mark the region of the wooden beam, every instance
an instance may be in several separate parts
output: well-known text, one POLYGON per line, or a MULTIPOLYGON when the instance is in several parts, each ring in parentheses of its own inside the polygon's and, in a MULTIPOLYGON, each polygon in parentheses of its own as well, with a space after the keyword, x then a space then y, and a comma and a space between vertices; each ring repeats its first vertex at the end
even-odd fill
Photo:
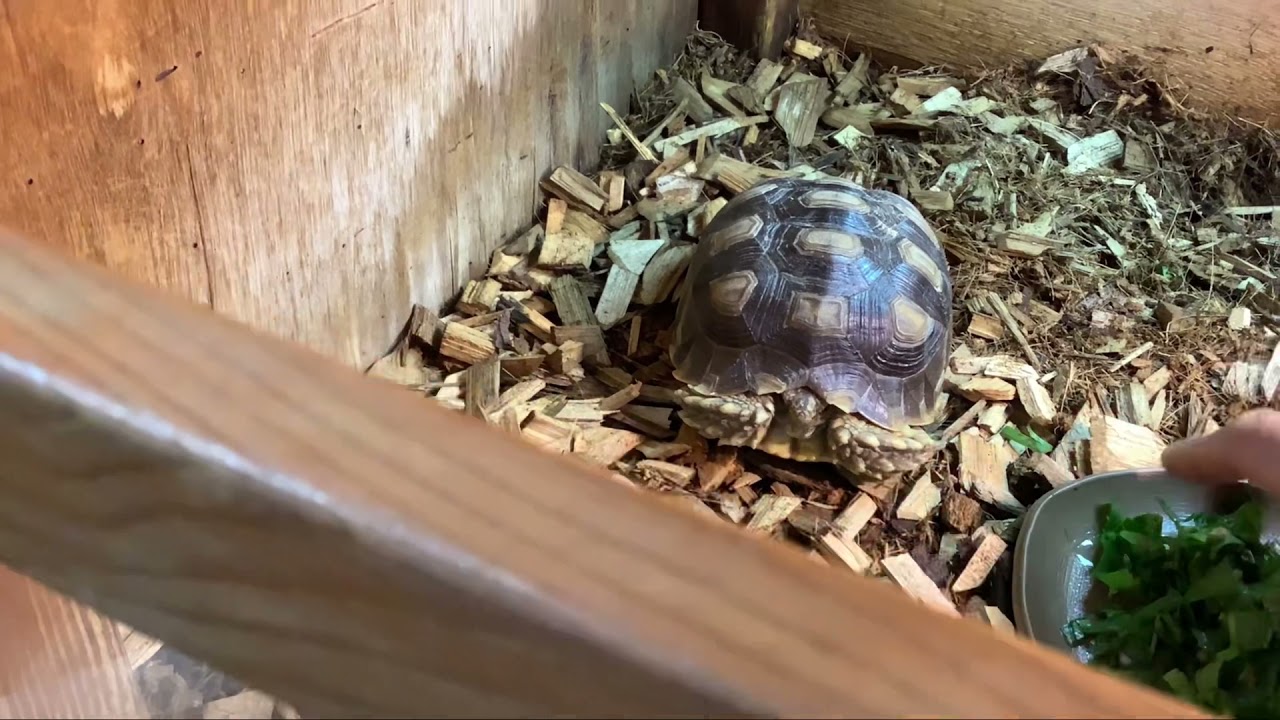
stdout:
POLYGON ((1203 111, 1229 113, 1274 126, 1280 123, 1280 96, 1274 79, 1280 75, 1280 4, 1265 0, 1014 0, 999 3, 993 0, 801 0, 801 9, 821 33, 850 51, 871 50, 890 58, 907 58, 922 64, 946 63, 977 69, 1017 61, 1038 60, 1083 43, 1101 43, 1112 50, 1137 53, 1172 99, 1203 111))
POLYGON ((674 507, 583 462, 553 454, 306 351, 37 244, 0 233, 0 526, 0 560, 297 707, 303 716, 541 715, 710 716, 1204 716, 1175 700, 1080 666, 1064 655, 919 606, 885 583, 819 565, 795 550, 674 507))
POLYGON ((795 27, 799 11, 799 0, 700 0, 699 5, 699 28, 717 33, 730 43, 758 57, 777 59, 783 50, 784 43, 795 27))

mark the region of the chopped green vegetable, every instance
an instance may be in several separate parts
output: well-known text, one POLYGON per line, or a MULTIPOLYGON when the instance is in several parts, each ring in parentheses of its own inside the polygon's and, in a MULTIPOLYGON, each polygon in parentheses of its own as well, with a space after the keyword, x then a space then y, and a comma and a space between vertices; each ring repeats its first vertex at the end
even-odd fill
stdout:
POLYGON ((1011 423, 1007 423, 1000 429, 1000 435, 1014 446, 1015 450, 1020 453, 1026 449, 1030 449, 1043 454, 1047 454, 1053 450, 1053 446, 1037 434, 1033 429, 1029 428, 1024 432, 1011 423))
POLYGON ((1280 718, 1280 554, 1276 547, 1262 541, 1263 508, 1251 499, 1226 516, 1199 513, 1177 518, 1165 508, 1176 529, 1170 536, 1163 533, 1163 517, 1155 513, 1124 517, 1108 504, 1100 508, 1100 530, 1092 576, 1105 587, 1105 607, 1065 624, 1062 633, 1072 647, 1085 647, 1093 653, 1092 661, 1215 712, 1241 718, 1280 718))

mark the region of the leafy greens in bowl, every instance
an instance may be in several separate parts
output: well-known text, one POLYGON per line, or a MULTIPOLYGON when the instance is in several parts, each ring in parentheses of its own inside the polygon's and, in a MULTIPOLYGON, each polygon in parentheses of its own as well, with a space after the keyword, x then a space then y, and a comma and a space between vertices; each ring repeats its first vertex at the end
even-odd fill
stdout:
POLYGON ((1263 505, 1251 498, 1228 514, 1201 512, 1178 515, 1165 506, 1164 513, 1123 514, 1110 504, 1102 504, 1092 577, 1106 589, 1098 608, 1066 623, 1062 631, 1069 646, 1088 648, 1094 662, 1216 712, 1243 718, 1280 716, 1280 549, 1263 539, 1263 505), (1165 533, 1165 517, 1172 522, 1173 532, 1165 533))

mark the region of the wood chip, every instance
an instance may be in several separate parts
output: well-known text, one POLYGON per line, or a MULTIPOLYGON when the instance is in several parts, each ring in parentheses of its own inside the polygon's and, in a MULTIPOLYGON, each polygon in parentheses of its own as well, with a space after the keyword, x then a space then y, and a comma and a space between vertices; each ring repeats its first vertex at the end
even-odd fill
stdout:
POLYGON ((1159 434, 1167 409, 1167 399, 1168 393, 1167 389, 1161 389, 1151 403, 1150 418, 1148 427, 1159 434))
POLYGON ((518 379, 526 377, 536 372, 546 360, 546 356, 541 353, 531 353, 519 355, 504 356, 499 359, 501 372, 518 379))
POLYGON ((554 330, 554 337, 556 344, 563 346, 567 341, 577 341, 583 345, 583 357, 597 363, 604 364, 608 362, 607 350, 601 328, 597 325, 573 325, 569 326, 557 326, 554 330))
POLYGON ((1133 381, 1115 393, 1117 415, 1127 422, 1139 425, 1150 426, 1150 406, 1148 396, 1143 384, 1133 381))
POLYGON ((206 720, 257 720, 263 718, 271 718, 276 703, 274 698, 260 691, 254 690, 246 690, 234 695, 209 702, 203 706, 202 717, 206 720))
POLYGON ((989 340, 999 340, 1003 338, 1004 334, 1004 328, 999 319, 988 315, 974 313, 967 330, 971 334, 989 340))
POLYGON ((559 232, 563 227, 565 216, 568 210, 567 202, 559 198, 551 198, 548 202, 548 206, 544 226, 544 230, 547 234, 559 232))
POLYGON ((1030 258, 1037 258, 1054 247, 1053 243, 1046 238, 1015 232, 1003 232, 996 235, 996 247, 1003 252, 1019 257, 1030 258))
POLYGON ((783 130, 790 144, 795 147, 806 147, 812 142, 819 118, 826 107, 826 102, 829 95, 824 82, 818 79, 784 83, 779 90, 777 105, 772 118, 783 130))
POLYGON ((1268 403, 1276 398, 1277 390, 1280 386, 1280 343, 1277 343, 1269 360, 1263 371, 1262 383, 1263 401, 1268 403))
POLYGON ((963 570, 952 585, 951 590, 956 593, 971 591, 977 588, 983 584, 996 564, 1007 548, 1005 541, 995 534, 991 533, 985 536, 971 557, 963 570))
POLYGON ((791 38, 786 44, 787 50, 793 54, 809 60, 816 60, 823 52, 823 48, 809 41, 799 38, 791 38))
POLYGON ((740 193, 766 179, 792 177, 800 176, 798 172, 777 170, 758 166, 728 157, 719 153, 713 153, 697 164, 694 175, 703 180, 716 182, 732 194, 740 193))
POLYGON ((978 400, 963 414, 949 425, 944 430, 940 437, 941 443, 948 443, 961 432, 973 424, 987 409, 987 400, 978 400))
POLYGON ((664 460, 686 454, 691 450, 690 445, 674 442, 663 442, 647 439, 636 448, 647 458, 651 459, 664 460))
POLYGON ((1023 350, 1028 360, 1033 367, 1038 369, 1040 363, 1037 356, 1030 346, 1018 323, 1012 316, 1002 298, 993 292, 986 295, 987 303, 1004 324, 1023 350))
POLYGON ((665 301, 670 295, 687 266, 695 248, 694 243, 670 243, 657 253, 646 268, 641 277, 640 290, 635 302, 650 305, 665 301))
POLYGON ((696 476, 696 469, 665 461, 645 459, 637 463, 637 469, 650 473, 657 477, 682 487, 688 486, 696 476))
POLYGON ((1005 403, 993 403, 978 416, 977 424, 992 434, 998 433, 1008 421, 1008 405, 1005 403))
POLYGON ((845 540, 833 533, 826 533, 818 539, 817 550, 823 555, 841 563, 860 575, 866 575, 871 571, 873 564, 872 558, 858 545, 845 540))
POLYGON ((1019 399, 1033 423, 1044 425, 1052 425, 1056 419, 1057 411, 1055 403, 1047 390, 1036 380, 1036 379, 1020 378, 1015 381, 1019 399))
POLYGON ((702 138, 712 138, 769 121, 767 114, 736 118, 725 118, 692 128, 657 142, 653 148, 658 152, 664 152, 696 141, 702 138))
POLYGON ((601 102, 600 106, 615 124, 627 140, 634 147, 641 158, 655 162, 658 162, 659 159, 649 147, 645 145, 641 141, 633 132, 623 119, 611 105, 601 102))
POLYGON ((626 187, 625 176, 621 173, 614 171, 606 171, 601 174, 602 188, 608 197, 605 208, 606 213, 612 214, 621 210, 625 203, 625 193, 626 187))
POLYGON ((579 280, 571 275, 561 275, 552 282, 549 289, 558 315, 562 325, 566 326, 575 325, 592 325, 597 323, 596 318, 579 280))
POLYGON ((442 336, 439 350, 442 355, 465 363, 469 365, 481 362, 496 355, 497 351, 492 338, 481 330, 465 326, 456 322, 446 324, 442 336))
POLYGON ((1071 470, 1061 464, 1051 456, 1035 452, 1028 463, 1031 469, 1039 473, 1054 487, 1058 487, 1073 482, 1077 479, 1071 470))
POLYGON ((751 508, 752 518, 747 527, 751 530, 767 533, 771 532, 787 519, 790 514, 800 507, 802 500, 796 497, 791 497, 774 494, 767 494, 760 497, 751 508))
POLYGON ((496 357, 491 357, 483 361, 470 366, 466 372, 466 403, 465 408, 468 415, 484 420, 489 421, 489 411, 498 403, 500 386, 500 367, 496 357))
POLYGON ((600 401, 600 408, 604 411, 615 411, 620 409, 639 397, 642 383, 632 383, 600 401))
POLYGON ((1101 473, 1127 469, 1161 468, 1161 456, 1166 444, 1149 428, 1140 426, 1109 416, 1103 416, 1100 422, 1092 422, 1092 437, 1089 442, 1089 454, 1092 473, 1101 473))
POLYGON ((1007 475, 1007 467, 1017 456, 1005 440, 997 435, 988 440, 978 428, 972 428, 958 435, 960 473, 959 477, 962 487, 982 500, 996 505, 1012 512, 1021 512, 1026 508, 1010 493, 1007 475))
POLYGON ((583 428, 574 441, 573 452, 597 464, 607 467, 619 461, 645 441, 645 436, 628 430, 605 427, 583 428))
POLYGON ((1037 380, 1040 374, 1028 364, 1008 355, 998 355, 985 358, 976 359, 983 361, 979 372, 984 375, 1009 380, 1037 380))
POLYGON ((727 114, 734 117, 741 117, 747 114, 728 97, 728 91, 735 87, 735 83, 730 82, 713 77, 709 72, 704 69, 700 77, 700 84, 702 92, 711 103, 721 108, 727 114))
POLYGON ((1119 370, 1152 349, 1155 343, 1149 341, 1141 345, 1108 368, 1108 372, 1115 372, 1119 370))
POLYGON ((958 90, 963 90, 967 88, 967 82, 961 79, 945 76, 904 76, 897 78, 897 87, 911 94, 928 97, 932 97, 950 88, 954 88, 958 90))
POLYGON ((643 273, 654 256, 667 243, 662 240, 614 240, 609 243, 608 255, 613 263, 624 268, 629 271, 638 275, 643 273))
POLYGON ((494 311, 503 288, 501 283, 491 279, 469 280, 457 304, 458 309, 471 314, 480 314, 494 311))
POLYGON ((1228 319, 1228 327, 1233 330, 1239 331, 1248 328, 1252 323, 1252 313, 1250 309, 1246 307, 1236 307, 1231 310, 1228 319))
POLYGON ((557 348, 547 356, 547 363, 554 372, 575 377, 582 376, 582 364, 585 354, 583 342, 571 339, 562 339, 557 348))
POLYGON ((942 517, 945 523, 952 528, 967 535, 977 529, 982 523, 984 515, 980 504, 975 500, 963 494, 956 492, 949 492, 942 503, 942 517))
POLYGON ((1003 379, 990 377, 975 377, 968 380, 956 387, 956 392, 971 401, 986 400, 992 402, 1005 402, 1013 400, 1017 394, 1016 387, 1003 379))
POLYGON ((954 197, 950 191, 919 190, 911 193, 912 198, 922 210, 928 211, 949 212, 954 210, 955 204, 954 197))
POLYGON ((1089 47, 1077 47, 1056 54, 1044 60, 1036 71, 1037 76, 1052 73, 1069 73, 1075 70, 1079 64, 1089 57, 1089 47))
POLYGON ((941 590, 924 572, 908 553, 885 557, 881 562, 883 568, 896 585, 914 599, 946 615, 960 618, 960 613, 941 590))
POLYGON ((595 308, 594 315, 599 325, 606 329, 612 327, 623 319, 631 303, 640 280, 640 275, 627 269, 620 264, 614 264, 610 268, 605 285, 595 308))
POLYGON ((567 202, 597 212, 602 211, 608 202, 608 197, 599 186, 577 170, 567 165, 561 165, 554 170, 542 184, 546 191, 567 202))
POLYGON ((854 99, 868 83, 868 73, 870 65, 870 56, 863 52, 854 62, 852 67, 840 80, 835 89, 835 101, 839 103, 847 103, 850 99, 854 99))
POLYGON ((1122 159, 1125 154, 1125 144, 1115 130, 1109 130, 1078 141, 1067 148, 1067 156, 1068 164, 1065 170, 1066 174, 1081 174, 1109 166, 1122 159))
POLYGON ((923 521, 940 504, 942 499, 940 490, 933 484, 928 473, 924 473, 916 482, 896 510, 896 516, 901 519, 915 521, 923 521))
POLYGON ((1172 373, 1167 366, 1163 366, 1154 372, 1143 381, 1143 386, 1148 396, 1153 396, 1168 385, 1172 377, 1172 373))
POLYGON ((987 622, 995 631, 1013 636, 1016 635, 1016 629, 1013 623, 1004 614, 998 607, 994 606, 986 605, 983 609, 984 618, 987 622))
POLYGON ((875 500, 864 492, 858 492, 856 496, 832 521, 833 530, 846 544, 857 545, 857 535, 874 516, 878 509, 875 500))
POLYGON ((559 454, 565 454, 572 451, 573 439, 578 430, 575 424, 551 417, 539 411, 535 411, 521 428, 521 435, 524 439, 537 447, 547 451, 559 454))
POLYGON ((704 123, 712 121, 715 116, 715 111, 701 94, 690 82, 683 78, 676 78, 673 84, 673 90, 678 100, 686 105, 686 109, 689 115, 695 122, 704 123))
POLYGON ((735 447, 718 447, 696 468, 699 481, 699 487, 702 492, 707 493, 717 490, 739 477, 744 470, 735 447))

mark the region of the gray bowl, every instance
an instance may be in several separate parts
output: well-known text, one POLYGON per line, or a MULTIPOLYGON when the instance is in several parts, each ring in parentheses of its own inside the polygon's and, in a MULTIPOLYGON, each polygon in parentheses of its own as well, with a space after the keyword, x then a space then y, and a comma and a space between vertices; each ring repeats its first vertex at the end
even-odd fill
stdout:
MULTIPOLYGON (((1195 512, 1227 512, 1248 495, 1258 496, 1257 491, 1243 484, 1222 488, 1211 488, 1174 477, 1159 468, 1098 474, 1052 490, 1033 504, 1023 519, 1014 554, 1013 605, 1017 630, 1035 641, 1073 655, 1081 662, 1089 662, 1087 650, 1069 648, 1061 631, 1064 624, 1094 608, 1094 604, 1105 597, 1105 588, 1096 587, 1090 573, 1097 530, 1097 508, 1109 502, 1122 514, 1155 513, 1164 515, 1161 500, 1177 515, 1195 512)), ((1264 539, 1276 540, 1280 533, 1273 502, 1266 502, 1264 539)), ((1165 532, 1173 532, 1172 522, 1165 519, 1165 532)))

